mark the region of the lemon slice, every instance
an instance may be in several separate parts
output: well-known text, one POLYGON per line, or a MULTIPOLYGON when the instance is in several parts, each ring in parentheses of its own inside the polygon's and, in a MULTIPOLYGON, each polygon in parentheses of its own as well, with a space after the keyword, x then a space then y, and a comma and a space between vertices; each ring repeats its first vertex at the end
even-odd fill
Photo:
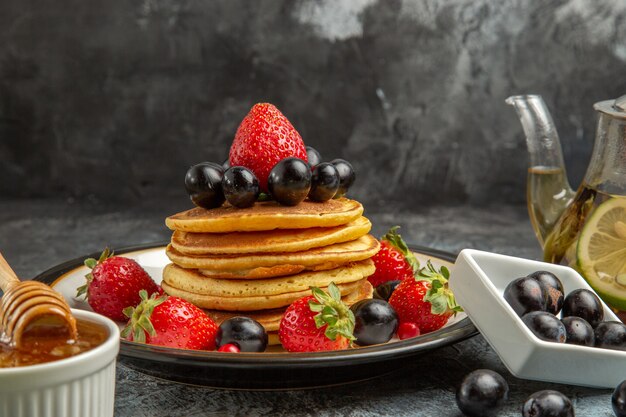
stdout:
POLYGON ((580 235, 577 246, 577 258, 580 271, 597 293, 609 304, 618 309, 626 310, 626 198, 614 197, 599 205, 588 219, 580 235))

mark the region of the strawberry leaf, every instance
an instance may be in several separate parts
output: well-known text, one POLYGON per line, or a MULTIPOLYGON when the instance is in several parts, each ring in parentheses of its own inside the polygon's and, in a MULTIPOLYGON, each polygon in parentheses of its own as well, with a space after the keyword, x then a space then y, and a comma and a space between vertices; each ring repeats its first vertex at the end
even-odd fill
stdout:
POLYGON ((134 341, 146 343, 146 334, 152 336, 156 336, 156 331, 150 320, 151 315, 156 307, 164 302, 168 298, 166 295, 160 296, 156 293, 152 294, 149 298, 146 290, 139 290, 141 301, 136 307, 128 307, 123 310, 124 314, 131 319, 122 331, 121 336, 127 338, 132 333, 134 341))
POLYGON ((438 271, 429 259, 427 265, 418 272, 416 279, 427 282, 431 285, 423 299, 431 303, 431 313, 439 315, 451 312, 455 314, 463 310, 456 302, 454 295, 448 286, 448 281, 450 274, 448 269, 443 265, 438 271))
POLYGON ((339 288, 332 281, 328 288, 329 294, 316 287, 311 288, 315 301, 310 299, 309 304, 310 310, 317 313, 313 318, 317 329, 327 326, 324 334, 331 340, 335 340, 340 335, 351 341, 355 339, 353 334, 355 323, 354 313, 342 302, 339 288))
POLYGON ((406 243, 402 238, 397 232, 400 226, 393 226, 385 235, 381 237, 381 240, 387 241, 400 252, 403 254, 406 261, 411 267, 415 274, 420 268, 420 264, 412 251, 408 247, 406 243))

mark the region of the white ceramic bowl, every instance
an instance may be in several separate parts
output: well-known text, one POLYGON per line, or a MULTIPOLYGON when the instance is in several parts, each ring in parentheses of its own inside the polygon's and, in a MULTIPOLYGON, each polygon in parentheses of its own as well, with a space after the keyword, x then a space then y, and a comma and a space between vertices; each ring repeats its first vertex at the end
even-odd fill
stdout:
POLYGON ((106 328, 109 335, 102 344, 89 351, 62 360, 36 365, 0 369, 0 417, 113 417, 114 404, 115 370, 116 359, 119 349, 119 328, 114 322, 105 317, 91 312, 71 309, 77 319, 96 323, 106 328))
MULTIPOLYGON (((513 375, 520 378, 593 387, 613 388, 626 379, 626 351, 620 351, 543 341, 535 336, 522 321, 502 296, 507 284, 515 279, 540 270, 552 272, 562 281, 566 295, 575 289, 582 288, 593 291, 583 278, 573 269, 558 265, 467 249, 460 253, 452 270, 449 284, 458 302, 513 375)), ((616 315, 603 303, 605 321, 619 321, 616 315)))

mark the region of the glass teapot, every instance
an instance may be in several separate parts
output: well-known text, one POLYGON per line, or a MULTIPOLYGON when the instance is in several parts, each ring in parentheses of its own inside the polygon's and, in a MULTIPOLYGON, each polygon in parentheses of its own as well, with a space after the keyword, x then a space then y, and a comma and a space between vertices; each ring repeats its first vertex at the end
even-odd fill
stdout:
POLYGON ((544 261, 567 265, 577 270, 606 302, 617 310, 626 311, 626 95, 614 100, 597 102, 594 106, 599 115, 592 157, 583 181, 575 193, 568 182, 558 135, 550 114, 542 98, 536 95, 510 96, 505 103, 514 106, 522 124, 530 157, 527 187, 527 200, 530 219, 538 239, 544 249, 544 261))

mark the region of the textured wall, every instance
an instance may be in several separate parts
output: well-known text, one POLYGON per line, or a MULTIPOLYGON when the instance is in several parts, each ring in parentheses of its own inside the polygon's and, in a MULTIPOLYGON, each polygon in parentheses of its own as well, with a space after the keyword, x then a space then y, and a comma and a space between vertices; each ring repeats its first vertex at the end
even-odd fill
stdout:
POLYGON ((269 101, 277 105, 300 131, 307 144, 317 147, 328 160, 339 155, 352 161, 359 174, 353 195, 373 206, 389 201, 408 206, 437 203, 483 204, 494 200, 523 202, 526 162, 523 137, 513 110, 502 102, 509 94, 531 92, 543 94, 555 114, 573 181, 581 180, 589 155, 594 131, 593 102, 626 94, 626 1, 576 0, 529 2, 525 0, 341 0, 299 1, 71 0, 45 1, 3 0, 0 4, 0 196, 59 196, 131 202, 154 197, 177 199, 184 195, 181 180, 188 165, 204 160, 223 161, 238 123, 254 102, 269 101))

